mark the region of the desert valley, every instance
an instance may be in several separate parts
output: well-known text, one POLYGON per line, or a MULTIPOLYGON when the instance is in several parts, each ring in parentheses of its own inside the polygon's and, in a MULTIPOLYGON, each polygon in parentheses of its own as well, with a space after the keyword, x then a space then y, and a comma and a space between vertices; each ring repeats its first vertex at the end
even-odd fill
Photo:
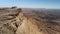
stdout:
POLYGON ((21 8, 13 7, 9 8, 10 7, 6 8, 0 8, 0 34, 60 34, 60 9, 47 9, 35 8, 36 9, 32 8, 21 8))

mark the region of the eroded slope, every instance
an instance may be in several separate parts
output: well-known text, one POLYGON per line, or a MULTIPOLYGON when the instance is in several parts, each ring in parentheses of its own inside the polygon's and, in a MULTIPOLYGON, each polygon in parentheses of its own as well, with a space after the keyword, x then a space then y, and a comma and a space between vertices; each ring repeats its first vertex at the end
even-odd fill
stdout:
POLYGON ((56 15, 50 14, 39 12, 33 12, 29 13, 31 12, 27 13, 29 12, 25 13, 27 12, 23 13, 22 10, 23 9, 13 7, 11 8, 4 8, 0 9, 0 34, 60 34, 60 20, 56 18, 56 15))

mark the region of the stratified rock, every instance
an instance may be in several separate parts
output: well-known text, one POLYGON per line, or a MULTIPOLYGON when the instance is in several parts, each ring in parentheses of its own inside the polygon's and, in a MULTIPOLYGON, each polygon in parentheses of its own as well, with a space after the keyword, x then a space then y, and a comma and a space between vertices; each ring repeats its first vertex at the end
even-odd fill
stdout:
POLYGON ((23 14, 21 9, 20 8, 16 8, 16 10, 14 6, 12 10, 11 8, 5 9, 5 7, 3 11, 1 8, 0 13, 0 34, 15 34, 16 31, 19 25, 21 25, 21 21, 19 20, 22 20, 22 17, 21 18, 22 14, 23 14), (19 19, 20 17, 21 19, 19 19), (20 16, 19 17, 19 15, 20 15, 20 16))

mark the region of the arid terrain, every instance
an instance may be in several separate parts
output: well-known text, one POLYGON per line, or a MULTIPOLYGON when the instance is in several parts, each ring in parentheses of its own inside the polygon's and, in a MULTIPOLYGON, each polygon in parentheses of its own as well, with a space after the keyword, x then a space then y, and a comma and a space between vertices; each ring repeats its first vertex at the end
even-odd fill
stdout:
POLYGON ((14 7, 10 8, 0 8, 0 34, 60 34, 60 9, 34 9, 30 8, 32 9, 28 8, 21 8, 14 7))

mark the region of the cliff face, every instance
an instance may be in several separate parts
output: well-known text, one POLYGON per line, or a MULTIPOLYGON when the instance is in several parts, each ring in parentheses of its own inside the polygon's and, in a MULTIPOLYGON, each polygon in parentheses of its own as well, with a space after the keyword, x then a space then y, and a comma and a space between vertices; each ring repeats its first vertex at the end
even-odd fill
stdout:
POLYGON ((45 18, 46 15, 44 14, 45 15, 38 13, 37 14, 33 12, 34 13, 23 13, 21 8, 18 8, 15 7, 11 8, 6 8, 2 9, 4 8, 0 9, 0 34, 60 34, 60 23, 56 22, 52 20, 47 19, 43 19, 42 16, 45 18), (41 15, 41 16, 40 17, 40 15, 41 15))
POLYGON ((19 25, 20 27, 21 23, 23 16, 22 10, 19 8, 6 8, 8 9, 4 8, 1 8, 0 11, 0 34, 15 34, 16 31, 19 25))

